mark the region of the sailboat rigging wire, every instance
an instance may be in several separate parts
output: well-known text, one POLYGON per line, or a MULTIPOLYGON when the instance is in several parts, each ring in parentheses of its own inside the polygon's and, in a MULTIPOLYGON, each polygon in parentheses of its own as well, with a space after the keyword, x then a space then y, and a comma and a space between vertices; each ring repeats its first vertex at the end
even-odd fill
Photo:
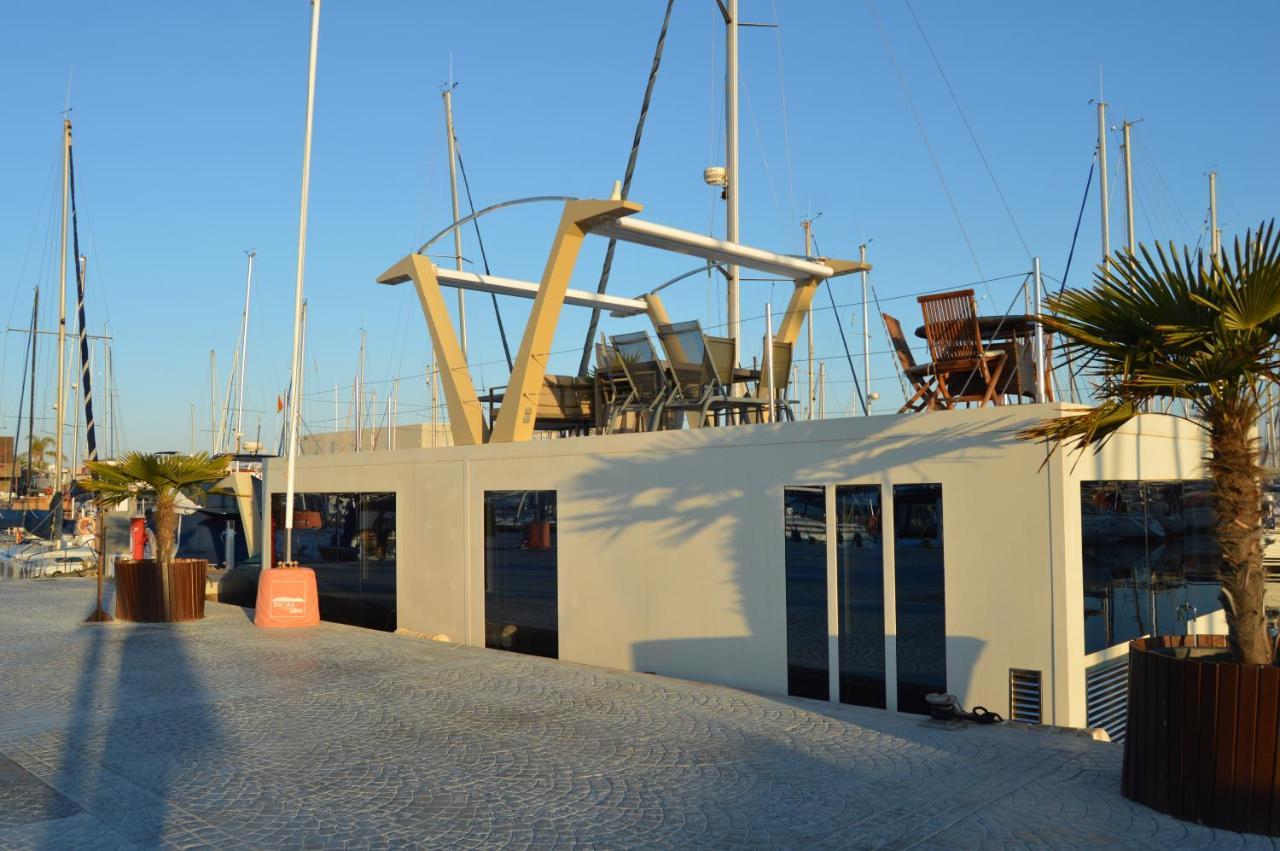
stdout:
POLYGON ((773 14, 778 70, 778 75, 784 148, 784 160, 786 168, 787 186, 790 213, 789 220, 794 221, 798 218, 795 198, 793 173, 785 83, 781 29, 777 8, 776 0, 771 0, 771 7, 773 14))
MULTIPOLYGON (((849 366, 852 374, 855 392, 860 400, 864 416, 869 415, 866 396, 863 392, 857 377, 857 372, 851 354, 843 327, 836 306, 832 289, 826 280, 819 282, 819 286, 825 285, 829 297, 835 321, 849 366)), ((821 252, 816 239, 810 234, 816 253, 821 257, 821 252)), ((812 323, 812 314, 807 320, 812 323)))
MULTIPOLYGON (((23 377, 17 411, 14 440, 13 444, 16 457, 16 449, 20 442, 22 426, 22 411, 26 395, 28 373, 25 367, 27 356, 31 354, 37 336, 34 332, 37 320, 38 300, 38 288, 37 288, 32 311, 32 325, 33 333, 29 334, 27 352, 23 359, 23 377)), ((17 489, 18 465, 15 458, 11 466, 10 495, 9 503, 11 507, 17 489)), ((30 470, 30 460, 31 452, 29 439, 28 470, 30 470)), ((34 399, 34 379, 32 385, 32 396, 34 399)))
MULTIPOLYGON (((668 0, 663 21, 657 42, 626 168, 620 194, 622 201, 628 198, 636 165, 644 127, 660 65, 674 1, 668 0)), ((579 375, 587 375, 590 354, 600 317, 600 308, 593 308, 583 344, 579 368, 579 375)), ((602 295, 606 292, 616 247, 616 238, 609 239, 596 292, 602 295)))
MULTIPOLYGON (((454 148, 464 185, 465 192, 472 217, 472 224, 476 235, 484 269, 486 275, 490 275, 490 269, 487 259, 487 255, 477 220, 474 216, 476 212, 465 167, 455 133, 454 138, 454 148)), ((513 365, 507 337, 496 294, 490 292, 503 350, 509 371, 513 369, 513 365)))
POLYGON ((905 4, 951 98, 969 135, 1018 238, 1030 260, 1032 253, 1024 237, 1008 202, 995 176, 992 168, 965 113, 932 45, 910 1, 905 0, 905 4))
POLYGON ((890 43, 874 1, 866 0, 867 5, 904 94, 918 130, 926 147, 944 192, 980 278, 986 277, 983 271, 975 249, 965 227, 959 209, 947 183, 941 164, 930 141, 921 116, 911 95, 910 88, 890 43))
MULTIPOLYGON (((1098 161, 1098 152, 1095 151, 1090 167, 1074 230, 1073 236, 1058 293, 1060 297, 1065 289, 1076 247, 1083 216, 1086 207, 1095 169, 1098 161)), ((1073 400, 1078 402, 1079 396, 1076 381, 1076 370, 1068 364, 1068 378, 1073 400)))
POLYGON ((85 432, 88 461, 97 461, 96 431, 92 405, 91 366, 86 324, 85 301, 85 271, 79 247, 78 225, 76 199, 73 150, 68 143, 67 156, 73 242, 78 298, 79 347, 82 366, 81 375, 81 388, 85 411, 85 432))

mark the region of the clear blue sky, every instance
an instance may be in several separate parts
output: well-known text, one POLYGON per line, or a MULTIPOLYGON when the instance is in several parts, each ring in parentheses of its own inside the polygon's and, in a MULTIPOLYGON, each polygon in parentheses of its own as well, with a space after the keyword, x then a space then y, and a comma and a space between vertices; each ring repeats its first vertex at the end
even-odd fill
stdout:
MULTIPOLYGON (((287 384, 309 14, 306 1, 113 4, 51 1, 6 6, 0 55, 0 264, 8 326, 27 325, 32 287, 42 283, 42 327, 55 323, 57 163, 61 112, 70 76, 83 247, 90 255, 90 325, 111 321, 124 443, 138 449, 186 448, 192 403, 204 447, 209 426, 209 349, 217 349, 220 384, 230 364, 242 305, 245 249, 259 251, 250 338, 246 430, 273 446, 280 427, 274 400, 287 384)), ((401 421, 421 420, 428 338, 411 289, 378 287, 373 277, 450 221, 440 88, 453 58, 457 131, 477 206, 533 194, 605 195, 623 172, 664 2, 434 3, 326 1, 321 25, 307 284, 310 307, 306 421, 321 431, 347 410, 362 327, 368 331, 367 376, 381 400, 399 375, 401 421)), ((1280 4, 957 3, 916 0, 913 5, 1028 244, 1050 275, 1061 277, 1093 149, 1100 65, 1113 119, 1134 118, 1138 238, 1197 242, 1207 206, 1206 170, 1220 169, 1220 222, 1228 237, 1278 211, 1280 112, 1280 4)), ((1031 265, 905 3, 882 0, 873 8, 864 2, 741 1, 743 18, 782 26, 742 31, 743 241, 779 250, 799 250, 801 215, 822 213, 813 230, 825 255, 852 256, 866 239, 883 308, 917 325, 914 292, 1025 272, 1031 265), (967 246, 885 47, 900 65, 974 250, 967 246)), ((723 211, 700 179, 703 167, 723 161, 723 27, 713 0, 678 0, 632 192, 652 221, 723 234, 723 211)), ((495 274, 537 279, 558 213, 546 206, 486 219, 486 245, 495 274)), ((610 291, 633 295, 693 265, 689 260, 625 246, 618 253, 610 291)), ((504 385, 506 373, 487 296, 468 295, 477 384, 504 385)), ((830 369, 829 410, 849 406, 849 373, 831 310, 817 314, 818 352, 830 369)), ((666 291, 672 316, 723 322, 723 292, 697 277, 666 291)), ((26 337, 8 333, 3 348, 0 425, 12 433, 26 337)), ((757 348, 765 303, 786 304, 782 285, 744 284, 744 338, 757 348)), ((1072 281, 1082 284, 1100 254, 1096 186, 1083 222, 1072 281)), ((556 339, 558 371, 574 371, 587 311, 567 309, 556 339)), ((877 322, 873 322, 873 384, 887 410, 901 394, 877 322)), ((598 240, 582 254, 574 286, 594 287, 604 248, 598 240)), ((986 310, 1003 311, 1020 279, 977 286, 986 310)), ((1123 240, 1122 183, 1112 139, 1113 245, 1123 240)), ((52 346, 44 343, 38 403, 50 416, 52 346)), ((854 283, 846 278, 835 287, 839 321, 850 327, 854 283)), ((501 305, 511 334, 518 339, 528 305, 508 300, 501 305)), ((642 320, 606 320, 605 331, 643 328, 642 320)), ((463 253, 479 261, 470 232, 463 253)))

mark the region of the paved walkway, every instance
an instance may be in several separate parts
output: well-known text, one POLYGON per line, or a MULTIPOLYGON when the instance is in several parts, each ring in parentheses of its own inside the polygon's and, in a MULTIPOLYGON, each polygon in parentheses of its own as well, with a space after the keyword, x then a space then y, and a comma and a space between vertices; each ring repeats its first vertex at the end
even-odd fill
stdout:
POLYGON ((1120 749, 1082 739, 1006 728, 925 729, 915 717, 765 696, 647 675, 620 673, 329 625, 305 632, 257 632, 239 608, 213 605, 205 622, 174 627, 79 624, 94 594, 89 579, 0 581, 0 848, 537 846, 874 847, 1272 847, 1268 841, 1189 826, 1129 803, 1118 794, 1120 749))

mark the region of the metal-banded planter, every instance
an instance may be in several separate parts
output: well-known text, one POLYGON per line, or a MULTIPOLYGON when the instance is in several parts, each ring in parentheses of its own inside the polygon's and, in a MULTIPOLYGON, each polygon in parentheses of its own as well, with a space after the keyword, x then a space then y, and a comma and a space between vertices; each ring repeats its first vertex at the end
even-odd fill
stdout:
MULTIPOLYGON (((160 564, 154 559, 134 560, 121 559, 116 562, 115 571, 116 599, 116 618, 124 621, 147 622, 165 622, 160 564)), ((200 619, 204 618, 207 561, 200 559, 175 559, 169 567, 170 616, 168 620, 174 622, 200 619)))
POLYGON ((1280 666, 1241 665, 1224 659, 1228 646, 1225 636, 1162 636, 1131 641, 1127 733, 1124 744, 1123 795, 1161 812, 1218 828, 1280 836, 1280 666))

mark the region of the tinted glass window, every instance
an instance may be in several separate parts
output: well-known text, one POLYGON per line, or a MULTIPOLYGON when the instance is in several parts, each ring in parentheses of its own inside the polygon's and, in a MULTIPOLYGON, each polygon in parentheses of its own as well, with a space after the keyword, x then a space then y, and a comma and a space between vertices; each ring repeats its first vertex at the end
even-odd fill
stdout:
POLYGON ((554 658, 558 656, 557 537, 556 491, 485 491, 485 595, 486 647, 554 658))
POLYGON ((882 521, 880 487, 855 485, 836 487, 836 505, 838 528, 837 567, 838 579, 840 698, 842 702, 881 708, 885 708, 884 598, 882 521))
POLYGON ((1215 515, 1211 484, 1206 480, 1151 482, 1125 481, 1090 481, 1081 483, 1082 564, 1084 581, 1085 653, 1091 653, 1145 635, 1186 633, 1186 620, 1218 609, 1220 552, 1213 529, 1215 515))
POLYGON ((824 488, 819 487, 792 487, 784 490, 785 570, 787 629, 788 695, 821 699, 829 699, 827 601, 826 514, 824 488))
POLYGON ((897 632, 896 647, 898 686, 898 710, 904 712, 927 713, 925 695, 932 692, 946 693, 945 573, 944 568, 942 485, 932 484, 894 485, 894 546, 897 632))
MULTIPOLYGON (((391 631, 396 628, 396 501, 394 493, 295 493, 293 541, 293 560, 315 571, 321 616, 324 620, 391 631)), ((275 561, 283 560, 285 552, 284 494, 272 494, 272 514, 275 561)))

